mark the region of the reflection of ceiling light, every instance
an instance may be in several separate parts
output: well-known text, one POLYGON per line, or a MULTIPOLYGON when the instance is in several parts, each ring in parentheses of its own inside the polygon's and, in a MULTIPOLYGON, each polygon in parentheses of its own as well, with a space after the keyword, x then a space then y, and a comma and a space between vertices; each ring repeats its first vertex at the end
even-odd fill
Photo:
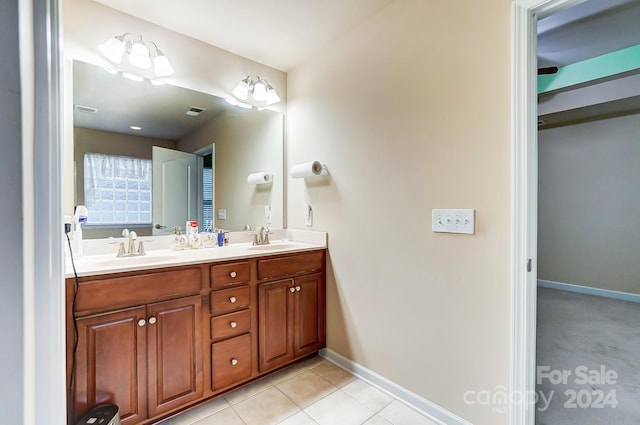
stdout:
POLYGON ((144 80, 145 79, 141 76, 125 72, 122 72, 122 76, 133 81, 137 81, 140 82, 144 80))
POLYGON ((250 93, 251 93, 254 100, 260 102, 266 102, 267 105, 271 105, 281 101, 275 90, 268 81, 257 76, 252 78, 250 75, 240 81, 233 91, 233 95, 242 100, 247 100, 250 93))
POLYGON ((230 104, 234 106, 236 106, 247 109, 251 109, 252 107, 253 106, 239 101, 233 98, 225 98, 226 101, 230 104))
POLYGON ((168 59, 153 41, 145 42, 142 37, 135 38, 130 33, 126 33, 120 36, 114 36, 98 47, 100 52, 112 62, 120 64, 125 54, 127 54, 129 62, 136 67, 143 69, 148 69, 152 67, 157 77, 162 77, 171 75, 176 73, 171 66, 168 59))
POLYGON ((134 131, 141 131, 143 127, 132 125, 128 127, 130 128, 130 129, 134 131))

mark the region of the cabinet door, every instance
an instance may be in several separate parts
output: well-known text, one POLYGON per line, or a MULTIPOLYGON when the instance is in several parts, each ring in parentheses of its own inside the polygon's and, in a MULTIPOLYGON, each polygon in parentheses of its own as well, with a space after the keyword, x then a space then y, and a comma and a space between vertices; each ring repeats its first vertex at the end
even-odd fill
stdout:
POLYGON ((152 417, 200 398, 203 394, 202 353, 201 296, 192 296, 169 301, 147 305, 147 326, 149 375, 148 404, 149 416, 152 417))
POLYGON ((75 363, 75 422, 96 404, 113 403, 119 406, 119 412, 122 425, 137 423, 147 418, 146 344, 145 307, 138 307, 105 314, 95 315, 77 319, 78 339, 75 363))
POLYGON ((314 274, 294 279, 295 296, 293 298, 294 306, 293 310, 294 314, 293 326, 294 334, 294 356, 299 357, 312 353, 324 347, 325 343, 325 307, 324 303, 325 297, 323 280, 321 274, 314 274))
POLYGON ((259 346, 260 370, 263 371, 283 365, 292 360, 294 355, 293 350, 293 330, 292 326, 293 316, 292 304, 293 291, 292 280, 288 279, 258 285, 259 316, 259 346))

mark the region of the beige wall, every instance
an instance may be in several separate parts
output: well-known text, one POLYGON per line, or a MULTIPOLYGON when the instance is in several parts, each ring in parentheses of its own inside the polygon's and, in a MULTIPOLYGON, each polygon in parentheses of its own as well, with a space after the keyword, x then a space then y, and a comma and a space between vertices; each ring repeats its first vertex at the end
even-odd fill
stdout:
POLYGON ((638 142, 638 129, 640 125, 640 114, 545 130, 539 132, 538 278, 547 280, 639 294, 640 264, 637 259, 640 248, 640 193, 637 189, 637 183, 640 179, 640 146, 638 142))
POLYGON ((450 1, 403 0, 395 2, 318 53, 288 75, 287 165, 319 159, 327 164, 331 177, 326 180, 288 180, 288 228, 305 228, 301 205, 308 201, 314 209, 314 229, 329 232, 328 313, 328 347, 477 425, 508 424, 508 412, 492 412, 492 407, 464 403, 463 393, 509 386, 510 331, 510 0, 483 2, 474 0, 450 1), (475 208, 477 212, 476 235, 433 234, 429 223, 432 208, 475 208))
POLYGON ((227 220, 218 220, 216 214, 215 227, 236 231, 243 230, 248 223, 252 228, 266 225, 283 228, 283 114, 264 111, 251 110, 238 113, 224 112, 190 136, 180 141, 178 146, 181 151, 194 152, 213 143, 215 144, 215 209, 226 209, 227 220), (273 173, 273 183, 263 185, 248 185, 247 176, 251 173, 262 171, 273 173), (268 224, 265 219, 264 208, 266 204, 272 207, 272 223, 268 224))

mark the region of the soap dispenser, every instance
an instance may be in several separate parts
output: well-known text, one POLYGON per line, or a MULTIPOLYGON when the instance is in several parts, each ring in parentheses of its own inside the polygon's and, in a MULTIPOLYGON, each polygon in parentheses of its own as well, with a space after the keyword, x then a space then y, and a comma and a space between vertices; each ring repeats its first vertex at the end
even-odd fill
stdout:
POLYGON ((78 259, 82 257, 83 253, 83 242, 82 227, 82 223, 86 223, 88 218, 88 211, 86 207, 82 205, 75 206, 74 215, 74 228, 72 249, 74 258, 78 259))

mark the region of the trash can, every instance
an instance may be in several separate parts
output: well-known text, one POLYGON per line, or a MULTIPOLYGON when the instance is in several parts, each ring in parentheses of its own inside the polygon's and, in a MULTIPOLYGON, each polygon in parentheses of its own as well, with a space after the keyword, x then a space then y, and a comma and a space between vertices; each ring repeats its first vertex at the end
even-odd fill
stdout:
POLYGON ((114 404, 102 404, 94 407, 86 414, 82 418, 76 425, 121 425, 118 406, 114 404))

